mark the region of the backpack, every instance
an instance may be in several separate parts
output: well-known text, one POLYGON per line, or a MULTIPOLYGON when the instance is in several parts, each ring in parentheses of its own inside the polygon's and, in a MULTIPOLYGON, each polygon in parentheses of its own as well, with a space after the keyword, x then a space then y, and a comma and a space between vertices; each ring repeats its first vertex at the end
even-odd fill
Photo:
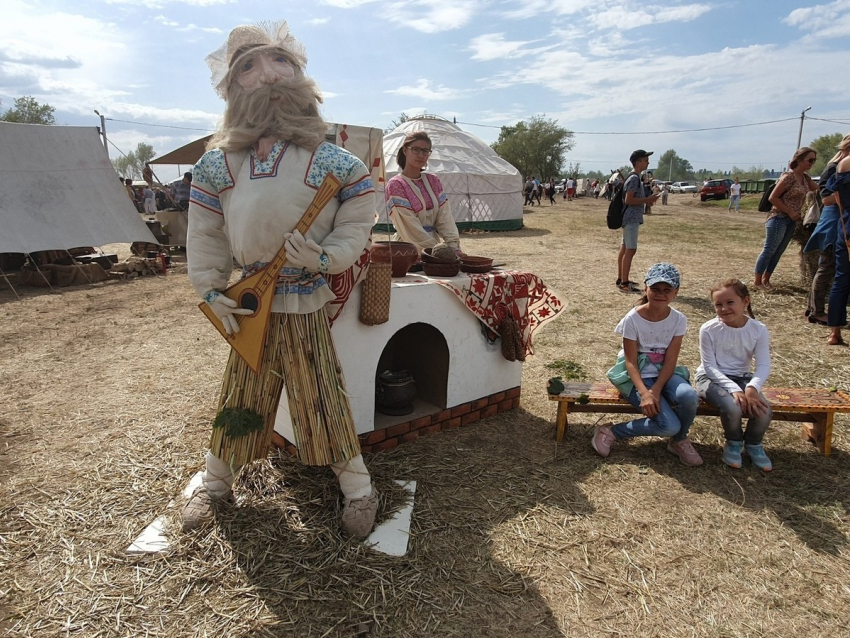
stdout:
MULTIPOLYGON (((625 183, 628 179, 628 176, 621 184, 617 184, 614 188, 608 208, 606 220, 608 229, 616 230, 622 227, 625 205, 625 183)), ((636 173, 631 173, 629 176, 636 173)))
POLYGON ((769 199, 777 184, 779 180, 778 180, 766 188, 762 196, 757 209, 761 212, 770 212, 773 206, 769 199))

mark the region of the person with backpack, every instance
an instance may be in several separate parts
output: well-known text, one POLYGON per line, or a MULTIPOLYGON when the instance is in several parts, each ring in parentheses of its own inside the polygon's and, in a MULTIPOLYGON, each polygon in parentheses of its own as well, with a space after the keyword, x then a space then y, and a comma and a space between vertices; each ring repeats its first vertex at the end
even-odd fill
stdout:
POLYGON ((641 293, 642 289, 634 282, 629 281, 630 270, 633 258, 636 252, 639 229, 643 221, 645 205, 653 205, 660 195, 652 193, 651 189, 645 185, 640 176, 641 172, 647 170, 649 163, 649 157, 654 153, 639 149, 631 154, 630 159, 633 169, 626 179, 621 192, 615 191, 612 197, 612 207, 617 200, 621 198, 623 235, 618 257, 618 276, 615 284, 621 292, 641 293))

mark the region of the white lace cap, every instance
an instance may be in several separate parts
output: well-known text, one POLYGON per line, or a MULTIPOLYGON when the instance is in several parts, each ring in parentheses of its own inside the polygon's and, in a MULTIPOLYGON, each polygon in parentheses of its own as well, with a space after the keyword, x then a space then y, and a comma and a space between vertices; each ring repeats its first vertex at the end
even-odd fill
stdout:
POLYGON ((306 51, 302 43, 291 35, 286 21, 281 20, 277 22, 264 22, 253 25, 241 25, 234 28, 230 33, 225 43, 212 53, 207 56, 205 60, 211 71, 211 83, 219 96, 226 99, 227 87, 226 83, 228 72, 235 56, 250 48, 261 47, 265 49, 281 49, 290 55, 295 63, 303 70, 307 63, 306 51))

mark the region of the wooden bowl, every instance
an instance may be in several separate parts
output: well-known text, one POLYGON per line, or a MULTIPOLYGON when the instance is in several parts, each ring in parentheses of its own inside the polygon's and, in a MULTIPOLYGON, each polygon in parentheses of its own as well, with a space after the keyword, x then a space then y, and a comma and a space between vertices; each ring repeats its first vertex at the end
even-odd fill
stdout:
POLYGON ((470 273, 488 273, 492 268, 493 259, 491 258, 478 256, 467 256, 460 258, 460 268, 463 272, 470 273))

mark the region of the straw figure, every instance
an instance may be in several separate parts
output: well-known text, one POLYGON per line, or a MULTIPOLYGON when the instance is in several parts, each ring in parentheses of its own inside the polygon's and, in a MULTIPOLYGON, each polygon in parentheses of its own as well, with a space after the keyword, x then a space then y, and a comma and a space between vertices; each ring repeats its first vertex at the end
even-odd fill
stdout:
POLYGON ((327 125, 318 113, 321 96, 315 82, 304 74, 306 55, 303 46, 290 33, 285 22, 233 28, 225 43, 207 58, 216 92, 227 101, 223 120, 193 172, 187 250, 190 281, 228 333, 237 333, 253 313, 224 295, 234 259, 241 265, 243 278, 266 266, 284 246, 287 260, 278 274, 260 369, 255 374, 233 350, 227 365, 202 482, 183 510, 183 530, 194 529, 212 518, 217 507, 233 504, 232 483, 240 466, 267 455, 282 387, 286 388, 298 457, 307 465, 330 465, 338 479, 344 499, 341 522, 346 533, 359 538, 367 537, 373 525, 379 500, 362 457, 329 327, 327 305, 342 303, 364 270, 375 212, 375 193, 368 168, 352 154, 325 141, 327 125), (295 228, 328 175, 342 184, 338 192, 303 233, 295 228), (349 285, 332 285, 342 279, 349 285))

